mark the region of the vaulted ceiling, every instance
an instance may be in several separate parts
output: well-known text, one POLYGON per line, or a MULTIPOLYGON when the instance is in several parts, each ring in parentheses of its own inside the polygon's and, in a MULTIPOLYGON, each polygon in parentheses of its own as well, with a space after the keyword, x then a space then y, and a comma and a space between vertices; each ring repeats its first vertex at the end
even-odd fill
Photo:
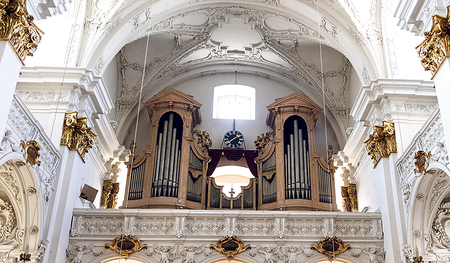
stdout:
MULTIPOLYGON (((216 74, 222 72, 233 72, 236 66, 244 66, 244 72, 274 79, 319 102, 323 99, 336 124, 334 128, 342 135, 351 124, 350 116, 349 87, 353 67, 345 55, 324 44, 325 40, 322 34, 327 33, 333 37, 336 29, 325 23, 319 28, 313 28, 293 18, 255 8, 248 8, 241 5, 224 5, 217 7, 211 6, 188 11, 181 11, 157 23, 148 25, 150 33, 147 54, 145 54, 148 39, 145 35, 125 45, 116 55, 118 73, 120 77, 117 93, 115 118, 120 128, 130 116, 129 115, 137 104, 140 93, 143 65, 146 64, 142 98, 154 93, 155 87, 166 87, 188 79, 207 74, 216 74), (321 77, 323 72, 323 84, 321 77)), ((135 17, 133 24, 136 30, 149 14, 143 12, 135 17)), ((356 77, 352 81, 360 82, 356 77)))

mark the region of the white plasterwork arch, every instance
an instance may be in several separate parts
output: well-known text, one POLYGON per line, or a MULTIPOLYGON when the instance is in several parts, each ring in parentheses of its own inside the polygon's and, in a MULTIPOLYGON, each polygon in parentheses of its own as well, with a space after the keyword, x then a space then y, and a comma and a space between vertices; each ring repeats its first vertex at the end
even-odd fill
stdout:
POLYGON ((18 257, 28 244, 28 250, 33 259, 37 257, 39 242, 43 236, 43 215, 41 203, 41 197, 38 185, 35 168, 31 168, 26 164, 22 154, 17 152, 10 152, 0 156, 0 185, 5 191, 11 202, 16 216, 18 231, 25 231, 25 245, 16 244, 16 246, 9 254, 10 257, 18 257))
MULTIPOLYGON (((151 1, 139 1, 129 8, 127 13, 120 16, 125 17, 107 34, 97 34, 97 38, 86 48, 87 50, 79 60, 81 66, 85 65, 88 68, 98 68, 99 64, 104 65, 108 65, 121 48, 132 41, 138 39, 147 35, 148 23, 156 24, 174 14, 211 6, 221 6, 229 2, 214 1, 213 3, 207 2, 186 4, 183 0, 178 6, 174 6, 173 1, 167 0, 155 1, 154 6, 158 5, 158 11, 152 11, 152 15, 151 22, 146 22, 134 31, 133 30, 132 19, 142 11, 149 8, 152 4, 151 1)), ((361 75, 364 67, 367 69, 370 78, 375 78, 384 77, 384 71, 381 67, 384 63, 379 62, 369 49, 364 44, 360 44, 341 21, 346 19, 337 18, 332 15, 321 10, 322 14, 336 26, 338 34, 335 38, 325 32, 320 33, 324 38, 322 42, 339 51, 347 57, 355 68, 358 75, 361 80, 363 79, 361 75)), ((234 6, 240 5, 250 8, 257 8, 260 10, 270 10, 275 13, 286 15, 314 29, 317 28, 318 18, 317 13, 308 1, 304 1, 305 3, 297 2, 294 4, 299 5, 295 12, 292 10, 277 6, 258 3, 251 3, 247 2, 235 3, 234 6)), ((107 67, 103 66, 98 70, 101 75, 107 67)), ((352 24, 351 20, 346 22, 352 24)))
POLYGON ((435 213, 446 194, 450 191, 450 169, 445 165, 439 162, 432 162, 429 166, 428 171, 426 174, 419 177, 411 194, 411 209, 409 215, 407 227, 407 244, 413 248, 417 247, 420 255, 426 255, 426 247, 427 243, 424 236, 431 234, 431 229, 435 213), (438 187, 440 183, 443 187, 438 187))

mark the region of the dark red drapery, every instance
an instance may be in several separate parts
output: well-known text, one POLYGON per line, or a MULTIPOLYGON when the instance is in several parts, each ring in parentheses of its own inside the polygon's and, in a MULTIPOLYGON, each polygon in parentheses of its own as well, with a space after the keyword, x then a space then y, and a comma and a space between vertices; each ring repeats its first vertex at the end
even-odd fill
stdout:
POLYGON ((254 161, 255 156, 256 158, 256 154, 254 151, 250 150, 228 149, 211 149, 209 154, 212 158, 208 165, 207 176, 211 176, 218 164, 220 160, 223 151, 225 158, 231 161, 238 161, 243 155, 248 167, 252 174, 257 178, 257 167, 254 161))

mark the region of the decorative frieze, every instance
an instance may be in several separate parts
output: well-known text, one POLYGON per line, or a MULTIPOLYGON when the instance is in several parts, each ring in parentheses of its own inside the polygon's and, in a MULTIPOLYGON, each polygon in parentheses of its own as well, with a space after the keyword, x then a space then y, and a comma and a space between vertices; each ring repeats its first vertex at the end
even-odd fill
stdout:
POLYGON ((34 17, 28 14, 26 6, 26 1, 14 0, 9 1, 0 1, 0 41, 8 41, 11 45, 19 59, 23 62, 26 56, 32 56, 41 40, 43 32, 33 23, 34 17))
POLYGON ((386 121, 383 121, 383 126, 379 126, 375 125, 373 135, 369 135, 369 139, 364 142, 366 149, 368 153, 371 157, 373 161, 375 167, 381 159, 385 157, 389 157, 391 153, 397 153, 397 146, 395 136, 395 132, 394 123, 386 121))
POLYGON ((95 138, 97 135, 93 133, 91 128, 87 126, 87 117, 77 118, 78 112, 73 112, 65 113, 65 117, 63 127, 63 131, 60 144, 67 146, 70 150, 79 152, 78 153, 84 162, 85 158, 85 154, 93 147, 95 138))
POLYGON ((434 15, 433 17, 431 30, 424 33, 426 39, 419 45, 416 48, 418 52, 422 65, 426 71, 431 70, 433 77, 435 76, 445 59, 450 56, 450 30, 449 17, 450 5, 447 8, 447 16, 443 17, 438 15, 434 15))

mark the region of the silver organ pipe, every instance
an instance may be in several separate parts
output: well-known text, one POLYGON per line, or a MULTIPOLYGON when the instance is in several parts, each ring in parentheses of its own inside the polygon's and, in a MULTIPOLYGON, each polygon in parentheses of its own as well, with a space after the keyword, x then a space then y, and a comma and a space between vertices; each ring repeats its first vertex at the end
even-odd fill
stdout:
POLYGON ((179 133, 174 122, 174 113, 169 113, 168 119, 164 120, 162 132, 158 133, 158 144, 156 148, 157 150, 155 157, 154 171, 152 189, 152 196, 155 197, 160 196, 175 197, 177 193, 178 179, 179 168, 180 144, 179 139, 177 139, 177 134, 179 133))
POLYGON ((332 192, 331 177, 330 173, 326 171, 318 164, 318 170, 319 174, 318 178, 319 182, 319 201, 321 202, 328 203, 332 203, 332 192))
POLYGON ((303 136, 303 130, 299 126, 298 120, 294 119, 293 122, 293 128, 292 132, 285 140, 289 139, 289 143, 286 145, 285 160, 285 171, 286 199, 311 199, 310 171, 309 158, 309 153, 307 149, 307 142, 303 136))
POLYGON ((128 196, 128 200, 133 200, 142 199, 143 187, 143 183, 144 179, 146 162, 144 162, 140 165, 132 169, 130 179, 130 184, 128 196))

